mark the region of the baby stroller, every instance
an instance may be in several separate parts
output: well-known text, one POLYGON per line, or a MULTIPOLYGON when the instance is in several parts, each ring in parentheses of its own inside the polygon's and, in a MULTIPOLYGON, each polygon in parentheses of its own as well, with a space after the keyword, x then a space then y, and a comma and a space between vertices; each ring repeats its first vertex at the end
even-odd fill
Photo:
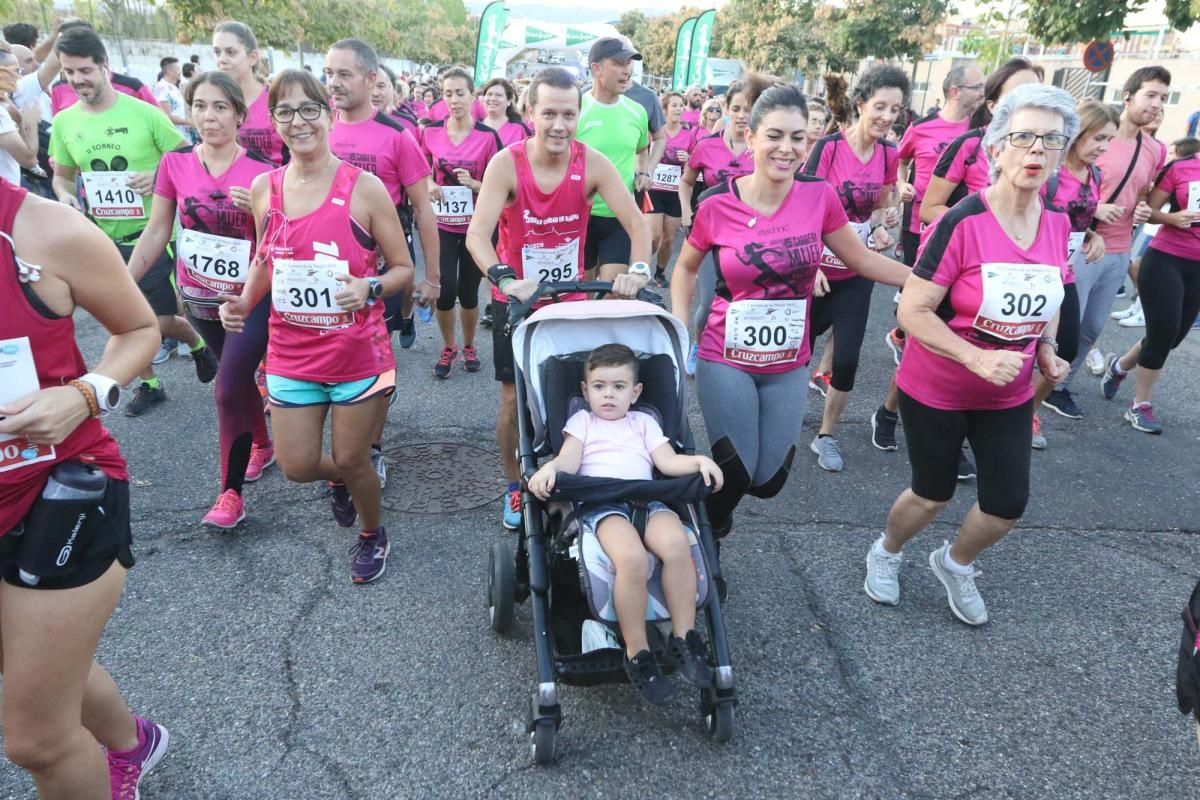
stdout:
MULTIPOLYGON (((561 717, 558 684, 581 686, 626 682, 624 651, 611 602, 612 568, 594 536, 581 536, 575 517, 582 502, 659 500, 671 506, 689 530, 698 579, 697 628, 705 632, 715 679, 713 688, 699 690, 700 710, 710 739, 724 743, 733 736, 736 693, 720 606, 711 582, 716 563, 714 542, 701 500, 708 491, 699 475, 683 478, 632 481, 560 475, 550 503, 523 491, 524 525, 518 533, 515 556, 507 539, 493 544, 489 560, 488 603, 492 630, 501 634, 512 626, 514 602, 531 601, 538 676, 528 720, 534 763, 547 764, 554 759, 561 717)), ((587 300, 558 304, 559 295, 581 292, 604 294, 612 290, 612 283, 544 283, 527 304, 510 304, 519 431, 519 463, 526 481, 537 470, 539 459, 553 456, 562 444, 564 424, 571 414, 585 407, 580 389, 586 357, 591 350, 605 343, 623 343, 637 352, 643 392, 634 408, 655 416, 677 452, 695 452, 687 420, 687 382, 682 368, 689 343, 686 328, 662 308, 656 295, 644 291, 638 300, 587 300), (557 301, 529 314, 537 300, 548 297, 557 301)), ((656 626, 669 622, 660 582, 660 564, 650 576, 647 630, 652 651, 666 672, 674 669, 664 637, 656 626)))

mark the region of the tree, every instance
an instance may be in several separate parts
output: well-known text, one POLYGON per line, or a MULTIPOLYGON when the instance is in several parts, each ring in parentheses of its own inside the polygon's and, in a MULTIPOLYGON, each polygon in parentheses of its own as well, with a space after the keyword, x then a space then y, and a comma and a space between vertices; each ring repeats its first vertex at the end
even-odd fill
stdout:
POLYGON ((831 38, 841 17, 840 11, 803 2, 788 2, 784 0, 732 0, 718 15, 715 36, 714 50, 722 56, 740 60, 751 69, 791 78, 797 70, 815 76, 826 70, 842 71, 850 65, 841 55, 842 51, 832 46, 831 38))
POLYGON ((1027 18, 1029 32, 1045 44, 1070 44, 1095 40, 1106 40, 1123 29, 1126 17, 1141 10, 1146 5, 1146 0, 1056 0, 1029 0, 1027 18))
POLYGON ((1187 30, 1194 24, 1200 20, 1200 0, 1166 0, 1165 7, 1165 13, 1168 20, 1174 29, 1182 32, 1187 30))
POLYGON ((919 59, 937 43, 937 27, 949 11, 949 0, 851 0, 847 4, 846 14, 840 23, 835 41, 842 46, 840 52, 855 60, 866 58, 896 58, 919 59))
MULTIPOLYGON (((701 14, 700 8, 686 7, 672 15, 665 15, 648 18, 639 11, 626 12, 620 19, 616 26, 619 32, 629 37, 643 57, 644 68, 647 73, 658 76, 670 76, 673 72, 676 38, 679 27, 686 19, 701 14)), ((721 18, 719 14, 717 25, 721 25, 721 18)))
POLYGON ((616 29, 623 35, 627 37, 636 44, 640 42, 642 33, 647 26, 649 21, 645 14, 637 10, 624 12, 615 25, 616 29))

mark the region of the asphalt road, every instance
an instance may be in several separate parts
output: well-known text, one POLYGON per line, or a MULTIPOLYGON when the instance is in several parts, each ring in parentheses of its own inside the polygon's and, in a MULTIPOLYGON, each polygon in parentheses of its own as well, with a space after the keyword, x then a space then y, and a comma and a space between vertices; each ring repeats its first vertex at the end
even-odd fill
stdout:
MULTIPOLYGON (((804 437, 788 487, 774 500, 745 502, 722 559, 732 586, 726 616, 740 698, 735 741, 722 747, 706 741, 691 693, 664 710, 646 710, 627 686, 564 690, 559 761, 551 768, 532 768, 523 724, 535 678, 528 606, 518 607, 516 632, 502 639, 489 633, 484 597, 487 548, 499 536, 499 499, 475 510, 446 514, 387 514, 394 549, 384 578, 365 588, 350 584, 346 561, 353 534, 334 526, 322 487, 289 484, 275 467, 247 491, 249 519, 234 532, 216 533, 198 525, 216 494, 218 470, 212 388, 196 383, 190 362, 173 359, 162 369, 171 400, 144 418, 110 420, 131 464, 137 562, 99 654, 137 711, 170 727, 171 753, 142 786, 144 799, 699 797, 784 798, 1200 798, 1200 750, 1172 695, 1180 609, 1200 571, 1198 466, 1200 345, 1189 341, 1171 357, 1160 393, 1161 438, 1137 433, 1121 421, 1119 402, 1105 403, 1091 376, 1079 383, 1087 419, 1077 423, 1044 413, 1050 450, 1033 454, 1034 498, 1018 531, 980 559, 991 624, 973 630, 954 620, 926 561, 974 499, 965 484, 941 522, 912 543, 902 572, 903 600, 898 608, 877 607, 862 592, 865 553, 908 476, 905 453, 882 453, 870 447, 868 420, 892 369, 882 341, 891 313, 891 292, 878 289, 859 382, 840 435, 848 468, 841 474, 823 473, 807 449, 822 405, 810 392, 804 437)), ((488 333, 482 331, 484 371, 435 382, 436 333, 423 325, 416 348, 397 352, 399 395, 385 439, 389 450, 426 442, 461 442, 491 449, 495 401, 488 333)), ((393 466, 388 496, 401 498, 438 470, 422 465, 406 475, 393 466)), ((0 765, 0 797, 30 798, 33 788, 23 772, 0 765)), ((80 339, 89 358, 101 351, 104 336, 90 319, 80 319, 80 339)), ((1128 344, 1137 333, 1112 326, 1104 335, 1109 349, 1128 344)), ((704 440, 693 398, 692 425, 704 440)))

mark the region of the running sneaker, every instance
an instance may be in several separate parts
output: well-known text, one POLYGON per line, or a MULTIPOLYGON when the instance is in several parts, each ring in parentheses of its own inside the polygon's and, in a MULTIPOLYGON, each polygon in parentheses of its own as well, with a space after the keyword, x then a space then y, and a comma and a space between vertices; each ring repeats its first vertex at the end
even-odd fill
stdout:
POLYGON ((689 376, 694 376, 696 373, 698 358, 698 344, 692 343, 689 350, 685 365, 685 370, 689 376))
POLYGON ((381 490, 386 487, 387 477, 387 467, 385 458, 381 449, 372 446, 371 453, 371 463, 378 476, 381 490))
POLYGON ((509 530, 519 530, 522 520, 522 498, 519 484, 514 489, 511 484, 503 498, 504 503, 502 521, 503 527, 509 530))
POLYGON ((656 706, 666 705, 674 698, 676 691, 664 674, 649 650, 641 650, 632 659, 625 657, 625 670, 631 684, 638 689, 647 702, 656 706))
POLYGON ((244 501, 239 493, 233 489, 228 489, 219 496, 214 505, 201 521, 204 526, 228 530, 234 528, 245 519, 244 501))
POLYGON ((357 512, 350 491, 344 483, 331 481, 329 485, 331 492, 331 506, 335 520, 340 527, 351 527, 357 519, 357 512))
POLYGON ((905 338, 899 332, 899 328, 893 328, 885 335, 885 342, 889 349, 891 350, 895 366, 899 366, 902 356, 905 344, 905 338))
POLYGON ((1032 449, 1039 450, 1045 450, 1047 447, 1047 438, 1043 435, 1040 420, 1037 414, 1034 414, 1032 420, 1032 438, 1031 443, 1032 449))
POLYGON ((184 359, 192 359, 192 354, 191 347, 184 342, 180 341, 177 346, 175 355, 179 358, 184 359))
POLYGON ((705 643, 698 629, 691 629, 682 639, 672 634, 669 638, 669 648, 676 666, 684 679, 696 688, 710 688, 713 684, 713 672, 708 662, 705 643))
POLYGON ((216 376, 218 369, 218 360, 216 356, 209 347, 203 346, 200 350, 196 351, 192 354, 197 378, 201 384, 205 384, 210 383, 216 376))
POLYGON ((1127 291, 1126 287, 1123 282, 1119 287, 1116 293, 1115 297, 1119 298, 1123 298, 1127 296, 1127 291))
POLYGON ((1142 403, 1135 403, 1124 413, 1124 417, 1136 430, 1152 434, 1161 434, 1163 429, 1155 414, 1151 403, 1146 402, 1142 403))
POLYGON ((131 417, 139 417, 155 406, 160 404, 167 399, 164 386, 161 378, 159 378, 159 387, 152 387, 143 381, 139 381, 133 392, 133 396, 125 408, 125 415, 131 417))
POLYGON ((891 554, 882 547, 883 538, 882 534, 872 545, 867 556, 867 570, 864 585, 864 592, 875 602, 890 605, 898 605, 900 598, 898 575, 903 558, 901 553, 891 554))
POLYGON ((135 716, 134 720, 138 728, 139 745, 131 751, 120 753, 109 752, 107 756, 112 800, 140 800, 139 782, 165 757, 169 744, 169 733, 165 727, 135 716))
POLYGON ((435 378, 444 379, 449 377, 453 365, 459 355, 458 348, 444 347, 434 369, 435 378))
POLYGON ((1092 348, 1088 353, 1085 360, 1085 365, 1094 375, 1098 376, 1102 375, 1105 367, 1103 355, 1097 348, 1092 348))
POLYGON ((254 482, 260 479, 266 468, 275 463, 275 452, 272 444, 261 448, 256 444, 252 444, 244 478, 244 482, 254 482))
POLYGON ((1118 321, 1119 326, 1126 328, 1144 328, 1146 324, 1144 313, 1140 308, 1135 313, 1118 321))
POLYGON ((950 608, 953 614, 964 623, 975 626, 985 624, 988 620, 986 607, 975 585, 974 579, 983 574, 972 564, 968 573, 960 574, 949 569, 944 562, 950 548, 949 542, 944 542, 943 546, 932 552, 928 558, 932 571, 945 587, 950 608))
POLYGON ((479 323, 482 327, 490 328, 494 325, 490 304, 486 307, 480 318, 479 323))
POLYGON ((160 344, 160 347, 154 356, 151 361, 151 365, 158 365, 164 363, 169 359, 179 343, 174 339, 170 337, 163 337, 160 344))
POLYGON ((1125 319, 1134 315, 1141 311, 1141 303, 1140 298, 1135 298, 1133 303, 1125 309, 1111 312, 1110 317, 1115 320, 1120 320, 1125 319))
POLYGON ((818 435, 810 444, 810 450, 818 456, 818 464, 822 469, 832 472, 840 472, 844 467, 844 463, 837 440, 830 436, 824 436, 818 435))
POLYGON ((382 576, 386 567, 386 560, 390 550, 390 546, 385 528, 381 526, 374 532, 361 532, 356 542, 349 550, 351 556, 350 565, 351 581, 356 584, 363 584, 371 582, 382 576))
POLYGON ((1084 415, 1082 411, 1075 402, 1070 391, 1064 388, 1053 390, 1047 398, 1041 402, 1043 406, 1065 417, 1072 419, 1082 419, 1084 415))
POLYGON ((819 368, 813 372, 808 384, 810 389, 817 391, 823 397, 827 397, 827 392, 830 386, 831 380, 831 372, 821 372, 819 368))
POLYGON ((894 451, 898 449, 898 444, 896 434, 896 427, 899 420, 899 414, 888 411, 885 407, 880 406, 871 417, 872 435, 872 444, 878 449, 885 451, 894 451))
POLYGON ((1101 384, 1102 394, 1106 400, 1112 400, 1116 395, 1121 384, 1128 374, 1120 369, 1119 358, 1116 354, 1109 354, 1106 359, 1105 370, 1101 384))
POLYGON ((960 457, 957 472, 957 476, 958 480, 963 481, 971 479, 976 477, 977 473, 975 465, 969 455, 967 450, 964 446, 960 452, 960 457))
POLYGON ((462 351, 463 363, 464 369, 468 372, 478 372, 482 366, 481 362, 478 357, 475 346, 463 346, 462 351))
POLYGON ((661 288, 670 288, 670 282, 664 271, 660 270, 655 273, 655 284, 661 288))
POLYGON ((401 318, 397 332, 397 338, 402 349, 410 349, 414 346, 416 339, 416 326, 414 316, 411 315, 406 318, 401 318))

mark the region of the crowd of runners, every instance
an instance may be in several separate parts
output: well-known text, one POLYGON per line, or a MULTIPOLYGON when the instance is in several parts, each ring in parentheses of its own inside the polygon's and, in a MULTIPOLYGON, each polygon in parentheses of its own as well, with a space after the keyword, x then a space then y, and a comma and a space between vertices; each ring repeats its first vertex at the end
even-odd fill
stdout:
POLYGON ((901 425, 912 476, 866 556, 865 593, 879 604, 897 605, 902 547, 941 513, 961 481, 976 478, 977 496, 956 537, 928 555, 954 615, 971 626, 988 621, 973 563, 1025 513, 1032 449, 1047 448, 1038 409, 1082 419, 1078 392, 1113 401, 1130 375, 1122 412, 1135 431, 1163 434, 1153 395, 1170 355, 1195 324, 1200 294, 1200 141, 1155 139, 1172 76, 1160 66, 1132 72, 1116 108, 1045 85, 1039 67, 1015 57, 988 76, 972 64, 947 73, 940 109, 912 119, 910 77, 886 63, 865 67, 837 103, 810 97, 786 80, 749 74, 715 97, 702 87, 656 93, 633 80, 637 51, 620 37, 594 43, 587 82, 551 66, 520 86, 449 66, 425 87, 399 80, 364 42, 345 38, 328 49, 320 74, 292 68, 267 76, 254 31, 236 20, 215 26, 211 72, 192 68, 173 114, 138 80, 113 72, 103 40, 86 21, 73 20, 0 54, 0 239, 0 634, 4 655, 4 741, 8 758, 31 773, 41 798, 137 798, 140 779, 167 751, 167 729, 133 714, 93 653, 133 561, 127 467, 102 418, 117 409, 137 417, 171 401, 152 365, 180 347, 202 383, 215 382, 219 476, 205 526, 233 529, 246 518, 247 487, 275 463, 291 482, 327 481, 336 524, 357 530, 348 565, 351 581, 367 585, 383 575, 390 547, 380 501, 387 474, 381 444, 396 391, 396 362, 415 343, 417 322, 436 324, 441 343, 431 381, 481 371, 478 329, 489 328, 497 393, 496 442, 508 486, 498 513, 504 528, 519 529, 523 511, 509 303, 527 301, 541 283, 599 278, 625 299, 653 286, 694 335, 689 360, 710 454, 696 467, 715 480, 705 508, 719 546, 733 529, 742 498, 778 495, 795 460, 809 390, 824 398, 820 425, 808 447, 822 470, 845 469, 838 438, 861 359, 895 359, 895 377, 869 421, 873 446, 896 452, 901 425), (1128 277, 1146 333, 1128 352, 1102 355, 1102 330, 1128 277), (110 332, 104 356, 88 369, 75 343, 73 313, 78 306, 110 332), (864 343, 875 283, 897 302, 887 342, 864 343))

